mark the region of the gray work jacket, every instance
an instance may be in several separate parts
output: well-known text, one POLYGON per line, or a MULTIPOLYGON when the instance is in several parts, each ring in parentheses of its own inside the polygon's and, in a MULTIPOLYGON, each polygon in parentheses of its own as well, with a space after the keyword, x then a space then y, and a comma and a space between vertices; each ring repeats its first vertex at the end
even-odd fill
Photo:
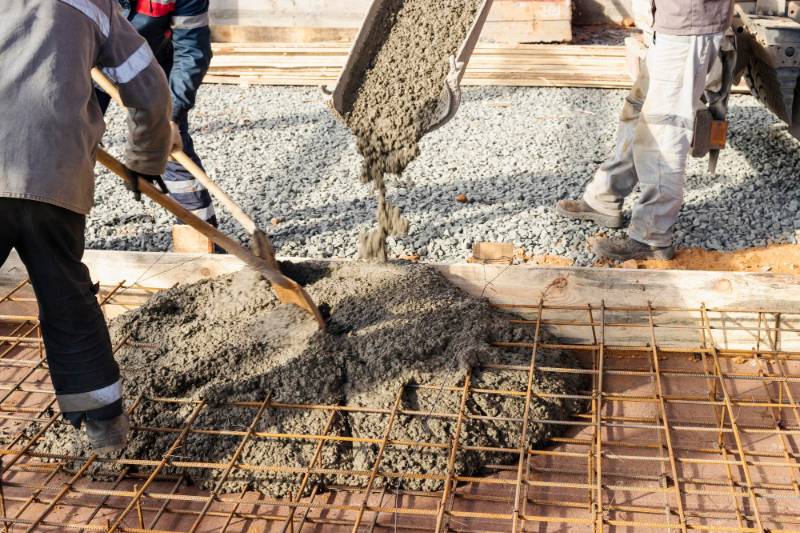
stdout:
POLYGON ((733 0, 633 0, 634 17, 637 25, 642 30, 678 36, 703 35, 724 32, 731 24, 733 12, 733 0))
POLYGON ((120 13, 116 0, 1 0, 0 5, 0 197, 28 199, 56 205, 86 215, 93 206, 95 153, 105 127, 90 75, 91 68, 97 66, 118 85, 129 114, 129 140, 126 151, 126 164, 134 170, 146 174, 161 174, 164 170, 170 147, 170 96, 164 73, 154 60, 149 47, 120 13))

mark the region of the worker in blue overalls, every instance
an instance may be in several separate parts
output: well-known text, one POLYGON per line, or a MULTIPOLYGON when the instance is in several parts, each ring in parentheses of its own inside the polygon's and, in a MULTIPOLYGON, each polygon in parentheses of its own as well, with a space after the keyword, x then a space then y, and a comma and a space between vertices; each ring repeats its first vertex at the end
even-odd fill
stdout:
MULTIPOLYGON (((146 40, 167 76, 172 97, 172 124, 174 145, 182 145, 184 152, 196 163, 202 167, 201 161, 194 149, 193 141, 189 133, 188 113, 194 107, 197 92, 208 69, 212 55, 208 12, 209 0, 118 0, 123 9, 123 14, 146 40)), ((184 207, 203 220, 217 227, 217 219, 209 192, 182 165, 169 160, 163 179, 170 195, 184 207)), ((110 102, 109 96, 98 91, 98 96, 104 111, 110 102)))

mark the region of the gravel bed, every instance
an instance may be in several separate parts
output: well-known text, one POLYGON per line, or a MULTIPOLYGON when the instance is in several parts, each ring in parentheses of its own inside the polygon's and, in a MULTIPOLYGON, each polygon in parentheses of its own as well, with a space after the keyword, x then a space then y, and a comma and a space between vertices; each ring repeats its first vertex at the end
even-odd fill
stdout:
MULTIPOLYGON (((390 188, 390 201, 402 207, 412 226, 407 238, 389 238, 390 256, 420 255, 423 260, 457 262, 468 256, 473 241, 513 241, 531 254, 553 254, 571 258, 579 265, 591 265, 595 259, 586 241, 603 231, 595 225, 561 220, 552 207, 559 198, 578 197, 596 168, 610 151, 625 91, 581 89, 493 88, 467 88, 462 109, 451 123, 421 140, 421 155, 390 188), (458 194, 467 195, 468 203, 456 202, 458 194)), ((358 182, 361 165, 352 134, 328 114, 318 88, 241 87, 208 85, 201 90, 197 107, 191 117, 196 146, 211 176, 271 234, 279 255, 354 258, 357 254, 357 235, 373 224, 375 205, 369 186, 358 182)), ((796 241, 800 222, 800 189, 794 181, 800 167, 800 145, 773 116, 751 97, 735 96, 732 101, 730 148, 722 156, 717 177, 704 175, 705 161, 690 161, 685 205, 676 233, 677 245, 726 250, 796 241)), ((118 179, 102 172, 97 180, 96 201, 87 229, 88 248, 156 251, 169 250, 171 217, 151 202, 136 204, 118 179)), ((124 119, 118 110, 110 114, 106 145, 118 154, 124 141, 124 119)), ((244 240, 247 236, 230 217, 222 213, 222 229, 244 240)))

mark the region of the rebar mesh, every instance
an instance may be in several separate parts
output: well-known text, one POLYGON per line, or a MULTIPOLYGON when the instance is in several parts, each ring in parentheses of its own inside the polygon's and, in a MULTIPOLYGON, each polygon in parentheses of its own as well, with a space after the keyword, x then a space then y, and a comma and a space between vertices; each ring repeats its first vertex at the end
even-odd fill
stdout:
MULTIPOLYGON (((26 281, 0 295, 0 471, 0 523, 5 531, 124 531, 128 532, 261 531, 504 531, 621 530, 800 533, 800 388, 800 311, 797 315, 749 309, 728 310, 576 305, 551 306, 542 301, 505 308, 525 317, 515 321, 535 331, 533 343, 496 342, 500 346, 529 349, 529 365, 485 364, 480 372, 517 371, 527 375, 525 390, 487 390, 474 387, 469 374, 459 387, 417 386, 416 394, 451 395, 458 411, 410 411, 401 405, 402 389, 392 409, 287 404, 274 401, 267 391, 261 400, 217 406, 182 398, 137 398, 128 405, 131 414, 150 401, 188 413, 175 427, 137 427, 133 430, 168 434, 170 445, 159 451, 160 460, 108 459, 77 450, 74 456, 47 455, 36 448, 40 437, 61 421, 49 379, 31 288, 26 281), (495 472, 482 477, 463 477, 454 468, 461 453, 478 450, 462 444, 459 434, 472 423, 513 425, 519 429, 520 447, 488 450, 508 459, 501 465, 486 465, 495 472), (570 420, 537 420, 529 405, 536 392, 535 375, 550 372, 584 373, 590 386, 572 398, 585 400, 588 410, 570 420), (247 445, 258 439, 301 442, 308 453, 305 467, 242 462, 247 445), (444 418, 455 422, 447 441, 411 441, 396 439, 393 429, 402 417, 444 418), (447 468, 438 472, 389 471, 380 460, 391 449, 409 453, 443 454, 447 468), (326 446, 362 446, 374 455, 372 468, 363 472, 321 467, 326 446), (259 421, 282 411, 314 413, 320 422, 302 435, 259 432, 259 421), (238 442, 221 463, 183 455, 183 443, 197 433, 238 442), (369 413, 381 438, 345 437, 332 430, 341 411, 369 413), (523 417, 487 417, 469 407, 477 394, 509 398, 524 403, 523 417), (250 489, 245 480, 255 470, 293 482, 293 497, 278 500, 250 489), (243 409, 251 415, 248 427, 205 427, 199 422, 209 409, 243 409), (584 364, 580 369, 537 366, 537 354, 548 347, 569 350, 584 364), (566 431, 543 449, 528 449, 526 433, 533 422, 557 425, 566 431), (442 491, 423 493, 403 489, 406 480, 423 478, 443 481, 442 491), (212 469, 215 486, 205 489, 190 484, 195 471, 212 469), (240 494, 223 493, 219 489, 228 479, 245 479, 240 494), (357 487, 324 484, 339 474, 359 481, 357 487), (558 344, 542 342, 544 330, 556 332, 558 344)), ((154 289, 120 284, 102 289, 99 297, 104 310, 115 312, 140 305, 154 289)), ((124 349, 130 339, 120 339, 115 349, 124 349)))

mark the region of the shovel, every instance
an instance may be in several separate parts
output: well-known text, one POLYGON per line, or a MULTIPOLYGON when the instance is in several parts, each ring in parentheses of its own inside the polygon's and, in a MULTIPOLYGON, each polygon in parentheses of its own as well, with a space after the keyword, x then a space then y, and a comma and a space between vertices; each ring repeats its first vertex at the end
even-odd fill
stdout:
MULTIPOLYGON (((204 170, 182 151, 176 151, 171 154, 172 159, 181 165, 217 199, 244 228, 251 235, 252 247, 253 251, 274 269, 279 270, 271 243, 266 233, 258 227, 252 218, 248 215, 206 174, 204 170)), ((124 107, 117 87, 98 69, 92 69, 92 77, 95 83, 113 99, 119 105, 124 107)))
MULTIPOLYGON (((161 192, 154 186, 145 180, 139 179, 138 184, 139 190, 149 198, 169 211, 183 222, 193 228, 261 274, 271 284, 271 288, 282 303, 296 305, 313 316, 318 323, 320 329, 325 329, 325 321, 319 309, 308 294, 299 284, 282 274, 279 269, 274 268, 264 259, 252 253, 238 242, 191 213, 168 195, 161 192)), ((128 177, 126 168, 122 163, 98 146, 97 155, 97 160, 112 172, 127 181, 128 177)))
MULTIPOLYGON (((261 274, 271 285, 273 291, 282 304, 293 304, 312 315, 322 331, 326 328, 326 323, 319 309, 310 296, 299 284, 282 274, 273 255, 269 254, 271 261, 260 255, 255 255, 238 242, 190 212, 169 196, 161 192, 146 180, 138 179, 138 187, 141 192, 169 211, 180 220, 193 228, 261 274)), ((100 147, 97 148, 97 160, 112 172, 127 181, 128 176, 126 167, 119 161, 100 147)), ((272 249, 264 234, 267 247, 261 249, 261 253, 272 249)), ((259 242, 254 239, 257 247, 259 242)))

